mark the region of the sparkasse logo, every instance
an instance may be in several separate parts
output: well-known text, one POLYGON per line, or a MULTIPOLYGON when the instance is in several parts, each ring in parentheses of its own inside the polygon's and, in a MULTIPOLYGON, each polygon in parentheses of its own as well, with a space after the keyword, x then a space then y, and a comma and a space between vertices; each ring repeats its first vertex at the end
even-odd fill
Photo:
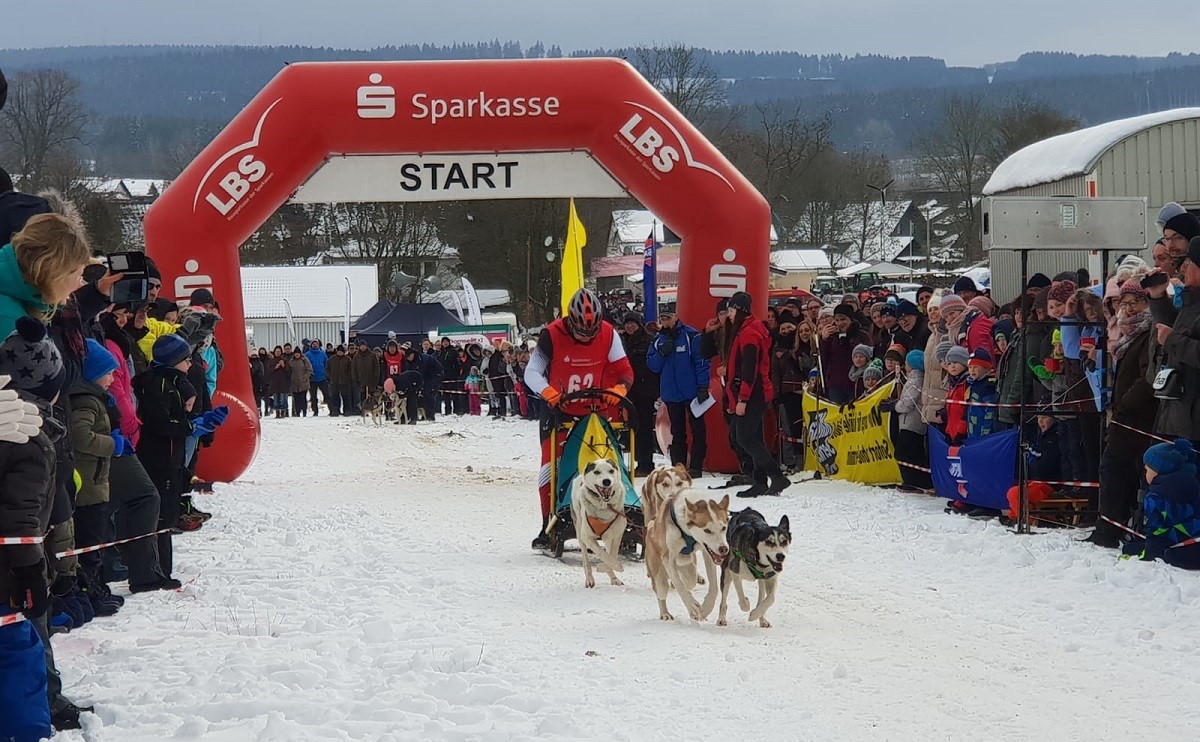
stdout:
POLYGON ((193 212, 197 209, 201 197, 222 216, 229 218, 236 215, 235 209, 271 178, 266 164, 251 151, 258 147, 262 130, 269 114, 283 99, 279 98, 267 108, 257 122, 251 139, 230 149, 215 161, 201 179, 196 191, 193 204, 193 212), (220 176, 214 187, 208 188, 210 178, 232 158, 243 153, 239 159, 220 176))
POLYGON ((643 117, 642 113, 633 113, 614 136, 626 149, 649 161, 647 168, 656 179, 661 179, 660 174, 669 174, 680 161, 687 167, 711 173, 727 185, 732 192, 735 188, 721 172, 711 166, 696 160, 683 136, 673 124, 655 110, 634 101, 624 102, 641 110, 658 120, 657 124, 643 117), (673 134, 676 144, 668 144, 659 126, 673 134))

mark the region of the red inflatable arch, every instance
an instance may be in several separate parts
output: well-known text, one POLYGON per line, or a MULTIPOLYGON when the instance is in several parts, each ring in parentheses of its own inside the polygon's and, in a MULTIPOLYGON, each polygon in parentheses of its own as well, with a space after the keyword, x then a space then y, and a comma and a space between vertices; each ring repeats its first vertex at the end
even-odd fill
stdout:
MULTIPOLYGON (((233 481, 247 469, 256 454, 260 431, 245 354, 244 321, 239 272, 239 247, 333 155, 389 155, 407 153, 587 152, 622 186, 681 236, 679 311, 685 322, 701 326, 712 315, 715 300, 743 289, 752 292, 760 314, 766 307, 770 218, 768 205, 754 187, 630 65, 613 59, 491 61, 298 63, 283 69, 169 187, 145 214, 146 247, 167 279, 164 291, 185 300, 196 287, 212 288, 225 320, 217 326, 217 339, 228 357, 217 396, 234 411, 212 450, 202 458, 201 477, 213 481, 233 481)), ((722 435, 709 433, 712 467, 730 471, 734 463, 722 435)))

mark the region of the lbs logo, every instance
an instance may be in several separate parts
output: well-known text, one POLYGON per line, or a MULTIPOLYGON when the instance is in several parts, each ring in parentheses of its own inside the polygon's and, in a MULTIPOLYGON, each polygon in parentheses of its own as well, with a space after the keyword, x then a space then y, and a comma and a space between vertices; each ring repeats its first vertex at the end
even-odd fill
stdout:
POLYGON ((657 119, 658 123, 645 119, 641 113, 634 113, 628 118, 615 137, 626 149, 649 160, 648 170, 652 167, 654 177, 660 179, 659 174, 669 174, 680 161, 687 167, 710 173, 718 178, 733 191, 734 187, 722 173, 713 167, 696 160, 682 134, 663 116, 647 106, 631 101, 625 102, 657 119), (677 146, 667 143, 663 131, 669 131, 673 136, 677 146))
POLYGON ((263 112, 256 125, 251 139, 232 148, 215 161, 202 178, 195 193, 193 211, 197 209, 201 197, 222 216, 229 218, 237 215, 235 209, 271 179, 266 163, 259 159, 253 151, 258 147, 262 130, 269 114, 283 99, 279 98, 263 112), (214 173, 221 173, 213 185, 209 185, 214 173), (242 155, 234 160, 236 155, 242 155))

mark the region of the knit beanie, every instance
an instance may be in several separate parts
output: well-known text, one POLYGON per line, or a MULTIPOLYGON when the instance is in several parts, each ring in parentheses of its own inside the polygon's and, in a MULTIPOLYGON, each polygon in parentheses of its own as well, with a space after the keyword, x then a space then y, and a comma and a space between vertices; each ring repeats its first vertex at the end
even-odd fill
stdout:
POLYGON ((0 373, 11 376, 9 388, 26 391, 49 403, 60 392, 65 381, 66 373, 62 359, 56 347, 47 336, 46 326, 30 316, 21 316, 15 323, 16 328, 0 345, 0 373))
POLYGON ((859 344, 854 347, 852 351, 852 357, 858 355, 863 355, 869 361, 873 358, 874 350, 871 346, 864 344, 859 344))
POLYGON ((941 297, 940 306, 940 310, 944 313, 948 310, 956 308, 965 310, 967 305, 961 296, 952 293, 941 297))
POLYGON ((903 362, 906 350, 904 346, 899 343, 894 343, 889 346, 884 356, 884 360, 890 358, 896 361, 898 364, 903 362))
POLYGON ((880 307, 878 311, 881 316, 897 317, 897 312, 896 308, 894 305, 887 303, 882 303, 875 305, 880 307))
POLYGON ((1044 288, 1050 286, 1052 282, 1044 273, 1037 273, 1030 277, 1025 286, 1025 291, 1035 290, 1044 288))
POLYGON ((927 303, 926 309, 939 308, 942 302, 942 296, 936 293, 931 296, 931 297, 927 303))
POLYGON ((935 360, 940 364, 945 363, 949 352, 954 346, 948 341, 941 341, 935 348, 935 360))
POLYGON ((967 367, 970 357, 966 349, 961 346, 955 345, 949 349, 944 360, 947 365, 957 363, 967 367))
POLYGON ((1185 212, 1177 215, 1166 221, 1163 228, 1173 230, 1190 241, 1194 237, 1200 236, 1200 223, 1190 214, 1185 212))
POLYGON ((995 317, 997 308, 994 302, 987 296, 981 295, 972 299, 967 306, 977 309, 988 317, 995 317))
POLYGON ((116 370, 119 366, 117 360, 109 350, 94 339, 86 338, 86 355, 83 361, 83 376, 85 380, 93 383, 102 377, 116 370))
POLYGON ((985 348, 981 347, 972 352, 967 363, 968 367, 977 366, 990 370, 994 368, 994 360, 990 352, 985 348))
POLYGON ((833 311, 834 315, 846 316, 852 320, 856 318, 856 310, 852 306, 845 304, 838 304, 833 311))
POLYGON ((1191 471, 1194 475, 1196 467, 1196 453, 1189 441, 1185 439, 1177 439, 1172 443, 1159 443, 1147 449, 1143 456, 1143 461, 1145 465, 1159 474, 1169 474, 1179 471, 1191 471))
POLYGON ((1065 304, 1078 288, 1073 281, 1063 281, 1056 285, 1052 286, 1047 297, 1049 301, 1054 301, 1065 304))
POLYGON ((924 371, 924 352, 920 350, 910 350, 905 357, 905 364, 910 368, 915 370, 924 371))
POLYGON ((978 292, 978 288, 973 280, 968 276, 960 276, 954 283, 952 289, 952 293, 957 294, 963 291, 967 291, 978 292))
POLYGON ((898 302, 896 312, 897 316, 919 316, 920 312, 919 307, 914 303, 906 299, 903 299, 898 302))
POLYGON ((1170 219, 1182 214, 1186 214, 1187 210, 1179 204, 1175 202, 1171 202, 1164 205, 1160 210, 1156 218, 1156 224, 1160 229, 1164 227, 1170 219))
POLYGON ((1062 271, 1054 276, 1052 283, 1058 283, 1067 281, 1078 284, 1079 280, 1079 273, 1076 271, 1062 271))
POLYGON ((1145 288, 1141 285, 1140 278, 1130 278, 1123 283, 1120 288, 1118 294, 1120 300, 1127 296, 1133 296, 1141 300, 1148 300, 1148 293, 1145 288))
POLYGON ((1012 336, 1015 331, 1015 325, 1013 321, 1008 319, 999 320, 993 325, 992 332, 992 336, 994 340, 998 340, 1002 338, 1007 341, 1012 336))
POLYGON ((870 379, 881 380, 884 373, 884 369, 881 361, 875 359, 869 363, 867 367, 864 369, 863 376, 864 379, 870 379))
POLYGON ((153 362, 163 366, 172 367, 191 356, 191 347, 185 339, 176 334, 167 334, 157 338, 152 347, 153 362))

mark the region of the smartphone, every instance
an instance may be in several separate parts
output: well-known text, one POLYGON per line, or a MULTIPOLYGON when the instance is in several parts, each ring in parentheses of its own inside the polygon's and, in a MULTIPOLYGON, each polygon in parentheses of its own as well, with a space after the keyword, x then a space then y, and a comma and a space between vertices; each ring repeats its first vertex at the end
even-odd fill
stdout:
POLYGON ((125 278, 145 278, 147 273, 146 266, 146 258, 144 253, 137 251, 114 253, 108 255, 109 270, 114 273, 123 273, 125 278))
POLYGON ((111 304, 124 305, 145 302, 148 296, 148 280, 143 276, 142 278, 123 278, 113 286, 110 300, 111 304))

